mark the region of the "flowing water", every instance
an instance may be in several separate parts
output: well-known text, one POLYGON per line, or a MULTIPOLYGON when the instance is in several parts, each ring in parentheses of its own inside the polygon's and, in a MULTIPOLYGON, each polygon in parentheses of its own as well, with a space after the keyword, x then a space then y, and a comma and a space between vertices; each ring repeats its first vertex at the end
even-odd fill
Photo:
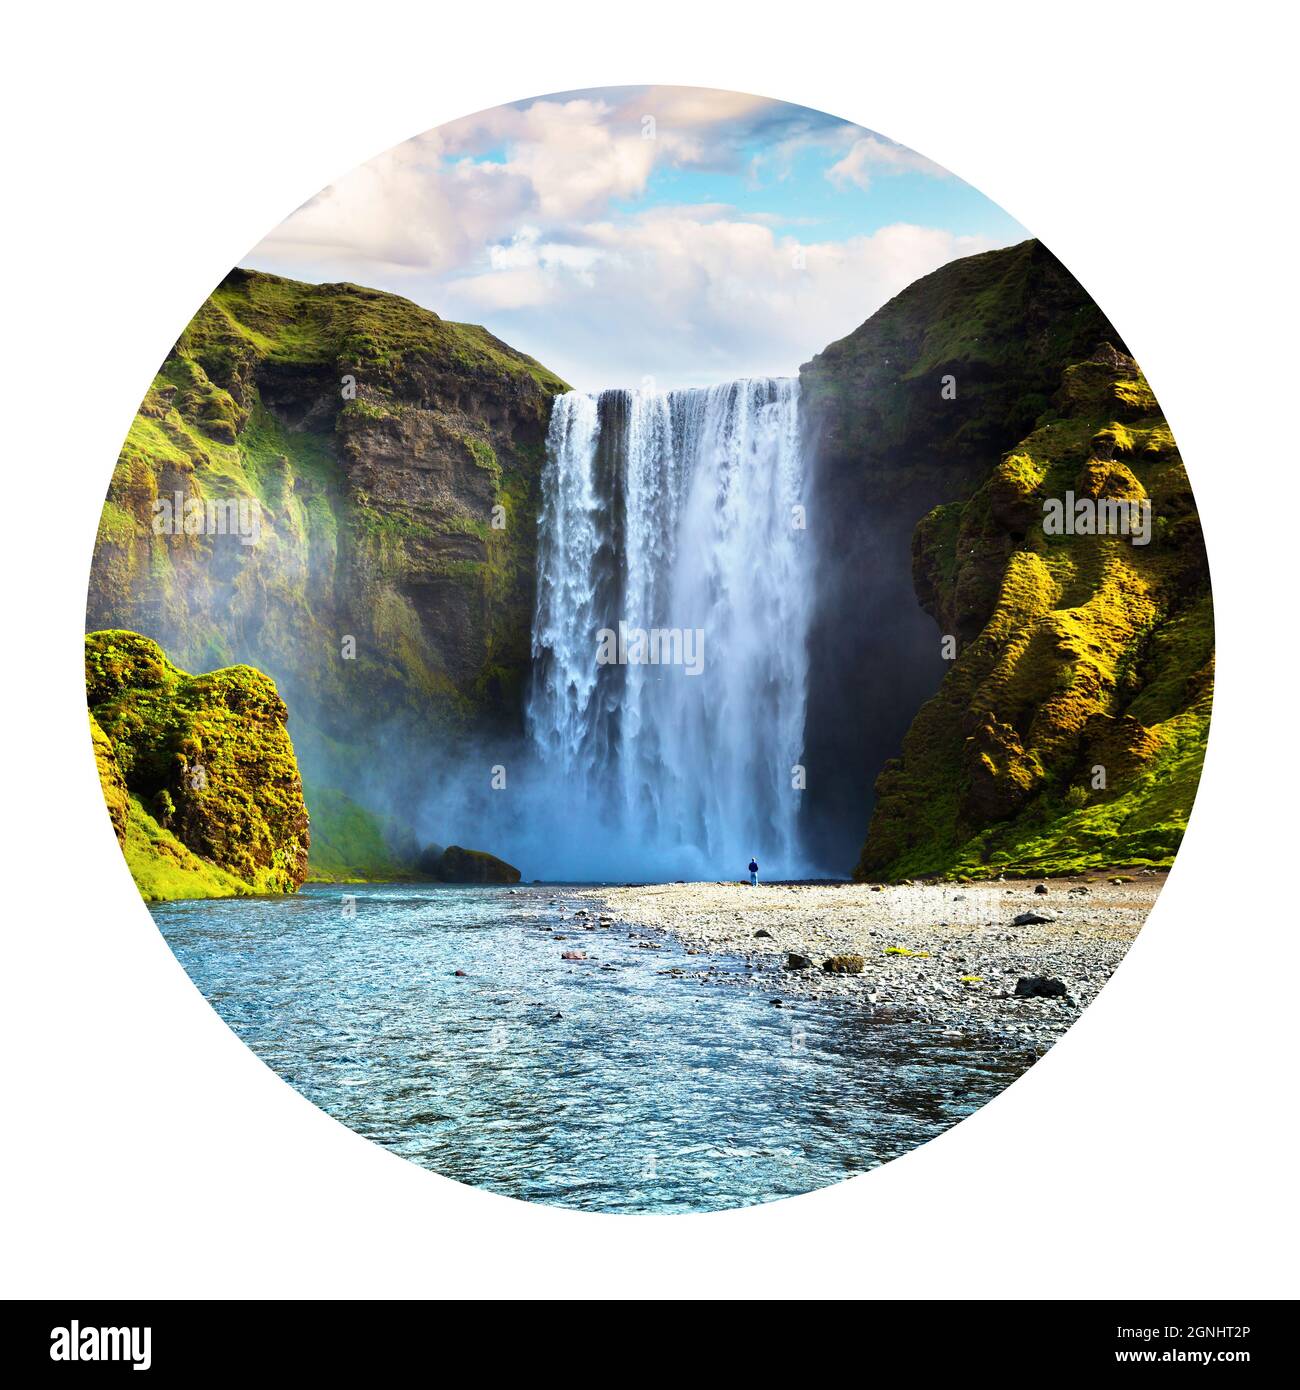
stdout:
POLYGON ((294 897, 169 903, 152 908, 156 921, 183 966, 223 1019, 280 1076, 338 1121, 437 1173, 511 1196, 577 1208, 622 1212, 709 1210, 767 1201, 828 1185, 909 1151, 982 1105, 1018 1075, 1026 1061, 913 1023, 826 1001, 774 1004, 780 977, 751 975, 741 961, 689 955, 669 937, 618 927, 587 932, 558 913, 577 902, 560 890, 379 885, 348 888, 310 886, 294 897), (565 963, 560 953, 577 949, 592 959, 565 963), (344 893, 356 896, 355 916, 344 913, 344 893))
MULTIPOLYGON (((289 1084, 352 1129, 433 1171, 511 1196, 592 1210, 628 1212, 724 1209, 802 1193, 876 1166, 933 1137, 1004 1089, 1027 1060, 854 1002, 781 1000, 782 975, 732 958, 689 955, 674 939, 620 925, 588 932, 571 915, 579 902, 563 889, 382 885, 348 888, 310 886, 295 897, 171 903, 153 908, 157 922, 185 969, 230 1027, 289 1084)), ((767 878, 808 874, 798 835, 812 573, 802 511, 807 480, 801 453, 797 380, 739 381, 701 391, 569 393, 554 403, 543 482, 526 758, 509 758, 509 795, 483 791, 482 758, 461 757, 477 790, 442 816, 447 830, 550 879, 737 877, 755 854, 767 878)))
POLYGON ((800 443, 797 378, 732 381, 706 390, 574 392, 556 399, 551 420, 538 541, 538 578, 528 730, 543 773, 535 787, 569 808, 577 836, 557 830, 545 876, 585 878, 735 876, 755 854, 769 877, 808 876, 797 835, 806 695, 812 552, 804 526, 806 476, 800 443))

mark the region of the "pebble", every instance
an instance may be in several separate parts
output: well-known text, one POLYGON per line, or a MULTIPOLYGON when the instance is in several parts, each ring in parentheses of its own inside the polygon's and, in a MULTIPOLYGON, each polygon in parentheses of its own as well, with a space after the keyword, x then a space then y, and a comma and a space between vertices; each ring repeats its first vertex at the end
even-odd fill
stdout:
MULTIPOLYGON (((1101 875, 1055 882, 1060 908, 1053 916, 1027 909, 1039 895, 1037 880, 897 885, 759 885, 691 883, 580 890, 573 897, 588 900, 604 920, 627 924, 631 934, 668 932, 691 954, 729 955, 742 961, 742 970, 723 969, 697 976, 704 984, 770 986, 778 975, 788 994, 892 1008, 896 1017, 911 1014, 954 1036, 1002 1039, 1014 1052, 1041 1055, 1069 1026, 1120 964, 1166 877, 1163 871, 1113 886, 1101 875), (1060 983, 1063 992, 1046 997, 1016 997, 1017 981, 1036 977, 1060 983), (822 973, 816 962, 856 956, 863 962, 859 974, 822 973), (998 922, 1007 896, 1027 902, 1010 931, 998 922), (884 955, 887 946, 903 946, 911 955, 884 955), (795 952, 778 944, 777 937, 801 943, 795 952)), ((641 940, 638 948, 658 949, 661 942, 641 940)))

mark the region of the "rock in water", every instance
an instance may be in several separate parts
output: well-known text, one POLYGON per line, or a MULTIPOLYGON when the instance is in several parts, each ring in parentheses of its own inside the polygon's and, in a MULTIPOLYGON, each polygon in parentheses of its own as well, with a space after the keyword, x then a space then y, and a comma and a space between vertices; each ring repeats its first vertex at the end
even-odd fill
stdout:
POLYGON ((561 959, 565 961, 585 961, 587 957, 584 951, 570 950, 562 953, 561 959))
POLYGON ((415 860, 415 868, 419 873, 427 875, 432 878, 438 878, 443 856, 446 852, 444 847, 436 844, 429 844, 420 850, 415 860))
POLYGON ((823 962, 822 967, 823 973, 834 974, 859 974, 863 971, 865 963, 863 956, 853 954, 834 956, 823 962))
POLYGON ((1015 989, 1015 997, 1027 998, 1043 997, 1047 998, 1064 997, 1067 993, 1067 987, 1061 980, 1050 977, 1032 976, 1018 979, 1015 989))
POLYGON ((809 957, 799 953, 788 952, 785 969, 794 971, 813 968, 814 961, 809 957))
POLYGON ((519 883, 521 875, 519 870, 497 857, 482 851, 467 849, 453 845, 444 851, 436 867, 435 875, 441 882, 478 884, 497 883, 519 883))
POLYGON ((1017 915, 1013 920, 1013 925, 1019 926, 1049 924, 1056 919, 1051 916, 1031 911, 1017 915))

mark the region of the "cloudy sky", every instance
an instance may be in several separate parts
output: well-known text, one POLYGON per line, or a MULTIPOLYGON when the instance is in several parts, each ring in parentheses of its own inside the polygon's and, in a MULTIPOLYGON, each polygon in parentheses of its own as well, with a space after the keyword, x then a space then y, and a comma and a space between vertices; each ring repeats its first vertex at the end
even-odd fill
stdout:
POLYGON ((579 387, 701 385, 741 376, 793 374, 814 352, 850 331, 912 280, 955 258, 1021 240, 1029 233, 980 193, 904 146, 822 113, 757 97, 702 89, 639 87, 557 94, 479 113, 411 139, 362 166, 309 201, 255 248, 242 264, 314 282, 347 280, 399 293, 453 320, 481 323, 579 387))

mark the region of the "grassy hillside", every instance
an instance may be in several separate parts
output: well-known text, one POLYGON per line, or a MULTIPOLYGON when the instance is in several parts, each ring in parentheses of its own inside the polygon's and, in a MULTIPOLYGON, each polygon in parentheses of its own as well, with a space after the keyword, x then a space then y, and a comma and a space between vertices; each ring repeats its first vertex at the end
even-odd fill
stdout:
POLYGON ((395 880, 422 876, 415 870, 418 849, 404 834, 403 830, 335 789, 309 784, 304 789, 311 820, 311 842, 308 870, 308 881, 346 883, 395 880))

